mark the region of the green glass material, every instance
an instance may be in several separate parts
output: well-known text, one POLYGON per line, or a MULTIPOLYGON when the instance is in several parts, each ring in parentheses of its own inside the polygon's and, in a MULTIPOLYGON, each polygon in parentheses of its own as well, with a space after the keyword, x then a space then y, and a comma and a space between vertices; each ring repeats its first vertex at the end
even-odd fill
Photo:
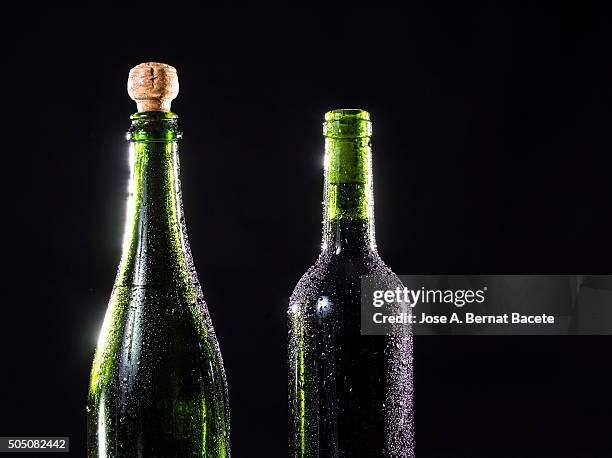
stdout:
MULTIPOLYGON (((363 220, 373 223, 371 160, 370 138, 372 130, 369 113, 362 110, 338 110, 328 112, 325 116, 326 121, 323 126, 325 139, 325 179, 324 194, 325 213, 327 225, 325 233, 329 234, 332 225, 339 220, 363 220)), ((369 238, 373 242, 373 224, 368 224, 369 238)))
POLYGON ((131 172, 122 257, 97 346, 91 374, 87 409, 89 457, 228 457, 230 452, 228 392, 221 354, 193 263, 187 237, 182 207, 179 174, 178 141, 180 137, 175 113, 143 112, 133 115, 129 132, 131 172))
POLYGON ((289 444, 291 457, 414 457, 412 369, 412 336, 405 326, 389 336, 375 336, 361 335, 361 305, 360 282, 362 275, 377 275, 383 288, 394 289, 402 284, 380 257, 375 243, 370 139, 371 125, 369 114, 362 110, 334 110, 325 115, 324 132, 325 138, 324 213, 322 250, 316 262, 299 281, 291 297, 288 313, 289 329, 289 444))

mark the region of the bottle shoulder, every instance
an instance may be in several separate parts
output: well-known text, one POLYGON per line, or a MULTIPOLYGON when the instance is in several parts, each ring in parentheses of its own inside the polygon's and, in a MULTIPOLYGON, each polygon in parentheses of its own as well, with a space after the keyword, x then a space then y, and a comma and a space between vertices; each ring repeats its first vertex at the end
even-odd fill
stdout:
POLYGON ((92 370, 92 389, 97 390, 101 387, 115 384, 118 378, 131 378, 135 380, 155 380, 161 383, 172 382, 173 378, 165 373, 169 371, 179 377, 187 377, 183 372, 187 369, 203 380, 207 377, 205 370, 213 370, 214 376, 224 380, 225 375, 218 342, 203 299, 197 295, 190 295, 175 291, 166 291, 140 287, 114 287, 98 342, 92 370))
POLYGON ((309 301, 323 294, 331 294, 335 291, 346 289, 354 289, 360 286, 362 277, 367 276, 376 276, 382 278, 384 283, 395 284, 400 281, 394 273, 384 262, 376 251, 358 254, 360 255, 346 256, 338 255, 322 252, 314 263, 303 275, 298 282, 290 299, 290 303, 309 301))

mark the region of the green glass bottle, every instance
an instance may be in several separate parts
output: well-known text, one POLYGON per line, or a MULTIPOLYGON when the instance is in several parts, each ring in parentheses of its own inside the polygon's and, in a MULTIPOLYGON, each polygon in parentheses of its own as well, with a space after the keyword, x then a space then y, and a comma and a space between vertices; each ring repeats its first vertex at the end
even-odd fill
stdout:
POLYGON ((414 457, 412 369, 412 337, 408 328, 398 328, 393 335, 383 336, 361 335, 361 308, 360 281, 362 275, 376 275, 385 287, 392 290, 401 284, 377 253, 374 230, 373 198, 370 139, 371 125, 369 113, 362 110, 336 110, 326 113, 324 122, 325 154, 324 215, 322 249, 318 259, 299 281, 291 297, 288 313, 289 323, 289 405, 290 455, 294 457, 414 457))
POLYGON ((228 392, 221 354, 193 263, 187 237, 182 207, 179 174, 178 141, 181 137, 177 123, 177 115, 169 111, 169 104, 179 91, 176 70, 164 64, 148 63, 135 67, 130 74, 129 92, 138 103, 139 112, 133 115, 129 132, 131 173, 122 258, 100 335, 91 373, 87 408, 89 457, 230 457, 228 392))

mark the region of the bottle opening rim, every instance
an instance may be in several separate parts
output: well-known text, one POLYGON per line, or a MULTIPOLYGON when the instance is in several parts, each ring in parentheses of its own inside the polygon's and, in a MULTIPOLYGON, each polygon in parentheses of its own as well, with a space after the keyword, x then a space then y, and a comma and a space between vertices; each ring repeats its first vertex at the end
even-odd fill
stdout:
POLYGON ((326 112, 324 117, 325 121, 329 121, 342 120, 344 119, 349 120, 353 119, 358 120, 370 121, 370 114, 368 111, 361 109, 349 109, 346 108, 342 109, 336 109, 326 112))
POLYGON ((323 124, 323 136, 330 138, 359 138, 370 137, 372 134, 372 125, 369 112, 361 109, 338 109, 329 111, 325 115, 325 121, 323 124))

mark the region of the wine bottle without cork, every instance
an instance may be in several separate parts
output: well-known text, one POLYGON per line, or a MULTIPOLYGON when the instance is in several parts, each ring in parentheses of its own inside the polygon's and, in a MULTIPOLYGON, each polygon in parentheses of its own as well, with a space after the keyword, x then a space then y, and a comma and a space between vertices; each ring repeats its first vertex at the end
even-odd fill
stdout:
POLYGON ((170 102, 179 94, 176 69, 166 64, 146 63, 134 67, 129 74, 128 93, 137 102, 138 112, 131 116, 132 123, 128 133, 131 174, 122 255, 114 286, 100 334, 92 368, 87 407, 88 457, 228 457, 230 452, 228 392, 221 354, 193 263, 184 222, 179 175, 178 141, 181 137, 177 115, 170 111, 170 102))
POLYGON ((375 242, 370 138, 371 128, 370 115, 364 110, 345 110, 328 111, 324 124, 325 148, 323 241, 321 252, 316 262, 299 281, 291 297, 288 313, 289 325, 289 444, 291 457, 414 457, 412 369, 412 337, 409 328, 398 328, 391 336, 361 335, 361 276, 370 275, 381 279, 385 288, 393 290, 402 284, 380 258, 375 242))

